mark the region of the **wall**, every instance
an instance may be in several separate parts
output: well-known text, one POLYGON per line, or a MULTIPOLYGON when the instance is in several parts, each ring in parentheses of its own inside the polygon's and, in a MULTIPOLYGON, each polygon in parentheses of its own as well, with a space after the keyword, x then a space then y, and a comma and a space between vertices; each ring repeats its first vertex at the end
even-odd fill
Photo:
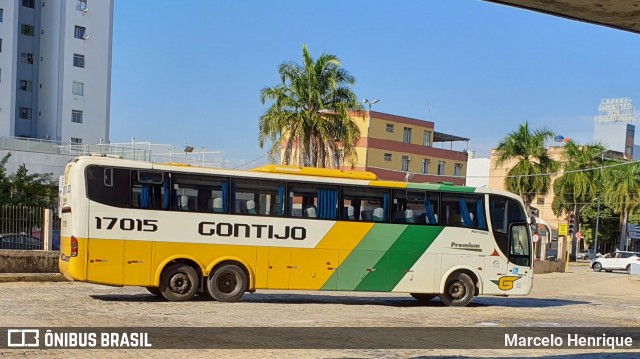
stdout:
POLYGON ((0 250, 0 273, 59 273, 58 260, 60 252, 56 251, 44 251, 22 250, 0 250))

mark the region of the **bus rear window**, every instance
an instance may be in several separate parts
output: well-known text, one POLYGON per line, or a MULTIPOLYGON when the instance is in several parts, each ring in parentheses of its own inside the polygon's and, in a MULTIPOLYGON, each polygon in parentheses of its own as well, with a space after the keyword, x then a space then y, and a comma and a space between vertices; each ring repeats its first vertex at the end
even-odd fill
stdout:
POLYGON ((107 168, 99 166, 91 166, 86 169, 87 187, 87 195, 90 200, 111 206, 124 208, 129 207, 130 199, 129 200, 130 188, 130 170, 119 168, 107 168))

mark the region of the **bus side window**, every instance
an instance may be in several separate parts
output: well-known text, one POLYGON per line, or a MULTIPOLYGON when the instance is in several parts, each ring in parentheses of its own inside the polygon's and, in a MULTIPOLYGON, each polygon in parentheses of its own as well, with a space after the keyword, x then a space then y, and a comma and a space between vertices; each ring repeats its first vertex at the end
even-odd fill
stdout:
POLYGON ((233 213, 266 216, 284 216, 285 183, 281 182, 257 179, 232 179, 233 213))
POLYGON ((419 224, 417 225, 438 224, 438 208, 439 198, 438 193, 419 191, 413 191, 398 190, 393 191, 392 216, 392 223, 419 224))
POLYGON ((107 205, 122 208, 128 208, 130 205, 129 191, 130 193, 130 170, 122 168, 107 168, 99 166, 90 166, 86 169, 87 187, 87 195, 90 200, 107 205))
POLYGON ((170 199, 171 197, 171 210, 180 211, 218 213, 229 213, 229 183, 227 179, 213 176, 176 173, 172 173, 169 186, 165 184, 166 188, 171 188, 170 199))
POLYGON ((294 183, 290 183, 288 190, 289 195, 288 197, 289 203, 288 210, 289 216, 294 217, 325 219, 335 220, 338 219, 338 188, 331 186, 323 186, 319 187, 312 184, 294 183))
POLYGON ((442 196, 443 213, 445 217, 445 225, 487 230, 486 218, 485 213, 483 196, 451 193, 447 193, 442 196))
POLYGON ((342 189, 341 220, 350 221, 381 222, 388 222, 390 217, 390 190, 382 189, 371 187, 346 187, 342 189))

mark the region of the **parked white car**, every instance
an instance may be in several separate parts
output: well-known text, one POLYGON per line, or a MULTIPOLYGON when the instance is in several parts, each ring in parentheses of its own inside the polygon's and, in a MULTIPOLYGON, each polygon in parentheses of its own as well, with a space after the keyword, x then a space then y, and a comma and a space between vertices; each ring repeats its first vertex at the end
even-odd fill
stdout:
POLYGON ((590 266, 594 271, 598 272, 604 269, 606 272, 610 272, 613 270, 625 270, 628 272, 630 272, 631 263, 640 263, 640 257, 638 253, 632 252, 618 251, 608 256, 598 257, 591 262, 590 266))

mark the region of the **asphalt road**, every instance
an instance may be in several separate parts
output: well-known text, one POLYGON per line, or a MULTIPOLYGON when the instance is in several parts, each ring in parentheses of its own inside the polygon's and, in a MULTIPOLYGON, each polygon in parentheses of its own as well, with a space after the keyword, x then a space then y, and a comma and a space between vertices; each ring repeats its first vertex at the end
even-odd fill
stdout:
MULTIPOLYGON (((183 303, 170 303, 153 296, 143 288, 130 287, 120 288, 81 283, 57 282, 0 283, 0 327, 279 327, 511 327, 577 327, 581 328, 619 326, 640 327, 640 277, 629 277, 626 273, 595 273, 583 264, 572 266, 570 272, 539 275, 535 276, 533 293, 527 297, 478 297, 466 308, 445 307, 437 299, 425 304, 417 302, 408 295, 371 293, 279 291, 263 291, 247 295, 239 303, 220 303, 199 299, 183 303)), ((514 350, 268 350, 217 350, 213 349, 165 350, 44 350, 0 349, 0 357, 48 356, 53 357, 184 357, 367 357, 419 357, 423 356, 462 357, 538 357, 579 358, 640 357, 640 352, 616 351, 596 349, 576 350, 542 349, 514 350)))

